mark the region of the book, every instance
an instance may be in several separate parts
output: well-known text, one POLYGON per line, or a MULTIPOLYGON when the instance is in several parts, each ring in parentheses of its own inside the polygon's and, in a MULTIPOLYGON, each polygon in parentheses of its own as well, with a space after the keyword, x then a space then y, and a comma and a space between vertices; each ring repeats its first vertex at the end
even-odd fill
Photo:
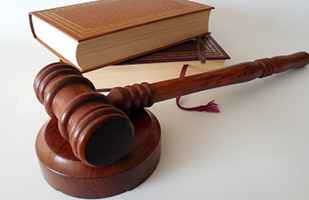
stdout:
POLYGON ((62 60, 78 68, 81 72, 85 72, 120 62, 149 53, 187 41, 192 37, 201 36, 208 34, 208 25, 210 13, 213 7, 185 0, 103 0, 32 12, 29 13, 30 26, 34 37, 42 44, 62 60))
POLYGON ((228 54, 224 50, 210 34, 201 38, 204 44, 201 48, 201 54, 207 59, 205 64, 202 64, 198 57, 197 46, 197 41, 193 41, 193 40, 171 47, 146 55, 117 64, 92 71, 83 73, 85 77, 91 80, 99 91, 107 91, 114 87, 122 87, 128 85, 145 82, 152 83, 179 77, 182 67, 188 63, 189 66, 185 75, 193 75, 221 68, 224 64, 225 60, 230 58, 228 54))

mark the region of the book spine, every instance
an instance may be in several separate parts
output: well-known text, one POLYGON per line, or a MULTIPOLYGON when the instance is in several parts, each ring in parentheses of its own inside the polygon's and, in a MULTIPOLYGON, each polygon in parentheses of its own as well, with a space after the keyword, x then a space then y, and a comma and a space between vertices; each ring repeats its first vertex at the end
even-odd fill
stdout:
POLYGON ((32 17, 32 13, 29 13, 29 21, 32 34, 34 38, 37 38, 37 36, 36 36, 33 24, 32 17))
POLYGON ((63 61, 75 67, 80 71, 83 71, 80 69, 81 68, 77 66, 72 63, 64 57, 61 55, 48 45, 39 38, 37 36, 35 32, 35 29, 33 23, 32 17, 32 13, 29 13, 29 21, 32 34, 35 39, 46 48, 63 61))

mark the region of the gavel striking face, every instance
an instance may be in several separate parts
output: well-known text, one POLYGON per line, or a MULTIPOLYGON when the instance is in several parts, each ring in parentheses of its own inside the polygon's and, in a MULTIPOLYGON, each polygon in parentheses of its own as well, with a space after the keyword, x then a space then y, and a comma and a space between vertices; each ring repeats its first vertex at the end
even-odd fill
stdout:
POLYGON ((44 105, 46 110, 50 117, 58 119, 58 127, 62 136, 70 143, 74 154, 85 164, 91 166, 105 166, 113 163, 126 154, 130 147, 134 136, 134 129, 132 123, 125 112, 133 112, 136 110, 151 106, 153 103, 200 91, 232 84, 240 83, 250 81, 257 78, 261 78, 293 68, 305 67, 309 62, 309 54, 305 52, 300 52, 287 56, 280 56, 269 59, 262 59, 251 62, 244 63, 201 74, 150 84, 146 83, 138 84, 121 88, 115 88, 106 96, 95 92, 95 88, 89 80, 83 77, 79 71, 70 65, 61 62, 48 65, 41 70, 37 75, 34 82, 34 90, 39 101, 44 105))

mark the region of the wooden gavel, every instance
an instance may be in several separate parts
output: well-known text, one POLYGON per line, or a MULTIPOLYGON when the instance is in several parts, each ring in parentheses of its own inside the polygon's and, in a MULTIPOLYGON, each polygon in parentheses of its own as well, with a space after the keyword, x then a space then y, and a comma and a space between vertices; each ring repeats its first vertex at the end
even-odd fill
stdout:
POLYGON ((151 84, 146 83, 138 84, 131 86, 113 88, 107 96, 95 92, 95 88, 89 80, 83 77, 81 73, 76 69, 68 64, 60 62, 48 65, 41 70, 36 77, 34 83, 34 90, 39 101, 44 105, 46 110, 50 117, 58 119, 58 127, 62 136, 70 143, 74 154, 78 158, 87 165, 92 166, 105 166, 115 162, 127 153, 131 145, 134 135, 134 128, 126 113, 145 108, 150 106, 157 102, 208 89, 239 83, 250 81, 257 78, 261 78, 285 71, 294 68, 305 67, 309 62, 309 54, 305 52, 301 52, 290 55, 274 57, 269 59, 263 59, 239 64, 213 71, 191 76, 164 81, 151 84))

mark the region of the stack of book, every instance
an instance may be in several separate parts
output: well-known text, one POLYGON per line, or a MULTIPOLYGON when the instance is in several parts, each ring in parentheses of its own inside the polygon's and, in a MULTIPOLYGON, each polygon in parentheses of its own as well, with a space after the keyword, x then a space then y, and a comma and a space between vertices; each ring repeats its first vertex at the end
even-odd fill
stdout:
POLYGON ((195 74, 216 69, 222 67, 225 60, 230 58, 227 54, 211 36, 208 27, 210 13, 213 7, 185 0, 102 0, 33 12, 29 13, 30 24, 33 35, 38 41, 63 61, 76 67, 99 88, 109 88, 143 82, 150 83, 177 77, 183 64, 190 64, 188 74, 195 74), (199 60, 201 56, 207 59, 206 64, 201 64, 199 60))

